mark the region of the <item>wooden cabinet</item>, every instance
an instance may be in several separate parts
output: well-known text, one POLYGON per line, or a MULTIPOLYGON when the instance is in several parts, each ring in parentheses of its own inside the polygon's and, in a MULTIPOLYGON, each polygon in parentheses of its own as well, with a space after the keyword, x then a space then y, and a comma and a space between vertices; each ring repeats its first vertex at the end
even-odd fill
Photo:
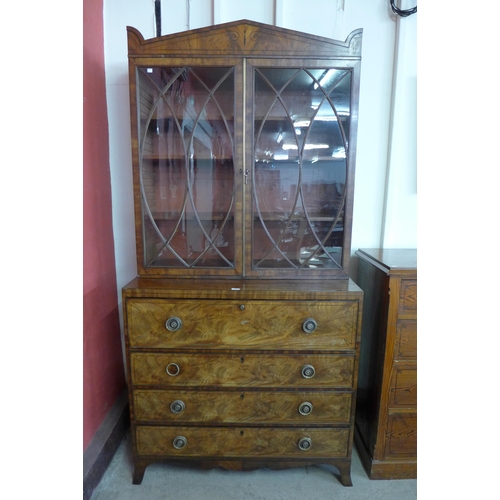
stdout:
POLYGON ((361 30, 353 31, 345 43, 250 21, 242 21, 146 40, 133 28, 128 28, 132 141, 138 276, 123 289, 126 353, 134 455, 134 483, 140 483, 147 465, 158 460, 187 462, 207 467, 220 466, 238 470, 266 467, 278 468, 324 463, 337 467, 342 483, 349 486, 363 291, 348 278, 350 256, 361 42, 361 30))
POLYGON ((131 117, 138 273, 142 277, 241 276, 259 278, 348 278, 350 256, 362 30, 355 30, 342 42, 248 21, 241 21, 145 40, 135 28, 128 28, 131 117))
POLYGON ((350 280, 310 281, 242 280, 212 280, 194 283, 187 279, 169 280, 137 278, 122 290, 125 312, 129 389, 134 449, 134 483, 141 483, 146 465, 159 460, 200 462, 206 467, 220 466, 233 469, 249 469, 261 467, 280 468, 324 463, 333 465, 339 470, 341 483, 351 485, 350 474, 362 300, 362 291, 350 280))
POLYGON ((362 338, 360 352, 360 365, 356 420, 356 445, 368 474, 373 479, 415 478, 417 473, 417 258, 415 250, 362 249, 355 253, 359 258, 357 283, 365 292, 362 338))

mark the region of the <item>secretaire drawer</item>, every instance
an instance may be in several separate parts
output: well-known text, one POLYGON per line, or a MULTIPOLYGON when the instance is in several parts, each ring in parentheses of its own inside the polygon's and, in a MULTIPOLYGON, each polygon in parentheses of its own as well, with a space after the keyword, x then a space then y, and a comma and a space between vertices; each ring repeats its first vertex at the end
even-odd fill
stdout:
POLYGON ((137 452, 141 455, 161 455, 167 457, 192 457, 196 456, 211 457, 236 457, 241 458, 250 457, 311 458, 316 457, 321 458, 346 457, 348 452, 349 429, 274 428, 230 427, 181 427, 137 426, 136 431, 137 452))
POLYGON ((344 355, 295 355, 251 354, 190 354, 174 353, 134 353, 130 355, 132 385, 186 386, 265 387, 330 387, 349 388, 353 385, 354 369, 354 356, 344 355))
POLYGON ((358 301, 318 301, 308 302, 205 300, 128 299, 127 305, 128 338, 131 347, 179 347, 242 348, 319 349, 354 350, 358 312, 358 301))
POLYGON ((302 424, 337 424, 350 422, 352 392, 323 391, 319 392, 295 391, 291 392, 277 391, 207 391, 136 389, 133 394, 135 419, 141 421, 162 421, 166 423, 188 422, 193 423, 237 423, 241 425, 247 423, 302 424))

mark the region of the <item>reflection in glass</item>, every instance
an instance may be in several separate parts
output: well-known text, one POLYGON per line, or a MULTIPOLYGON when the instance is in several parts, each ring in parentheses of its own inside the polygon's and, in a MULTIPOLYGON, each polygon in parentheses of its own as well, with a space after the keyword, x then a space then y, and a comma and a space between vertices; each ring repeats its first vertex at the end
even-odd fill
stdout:
POLYGON ((350 113, 350 95, 351 75, 349 70, 332 69, 282 68, 255 69, 255 121, 253 215, 253 248, 252 260, 254 269, 279 268, 341 268, 343 242, 343 221, 346 193, 347 154, 350 113))
POLYGON ((140 178, 144 227, 143 242, 146 267, 234 267, 234 69, 215 67, 185 68, 138 68, 138 78, 140 178))

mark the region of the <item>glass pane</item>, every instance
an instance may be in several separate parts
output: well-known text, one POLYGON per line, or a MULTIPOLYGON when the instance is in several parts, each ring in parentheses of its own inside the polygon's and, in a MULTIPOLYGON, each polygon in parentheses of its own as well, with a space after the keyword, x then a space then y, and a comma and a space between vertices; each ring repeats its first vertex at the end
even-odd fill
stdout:
POLYGON ((276 268, 292 269, 311 268, 339 268, 341 264, 343 240, 343 215, 345 206, 348 138, 350 111, 350 72, 346 70, 294 68, 262 68, 255 71, 255 118, 253 216, 253 265, 255 269, 276 268))
POLYGON ((139 68, 138 75, 140 174, 144 235, 144 266, 149 267, 184 267, 191 268, 214 267, 234 268, 234 72, 233 68, 210 67, 186 68, 139 68))

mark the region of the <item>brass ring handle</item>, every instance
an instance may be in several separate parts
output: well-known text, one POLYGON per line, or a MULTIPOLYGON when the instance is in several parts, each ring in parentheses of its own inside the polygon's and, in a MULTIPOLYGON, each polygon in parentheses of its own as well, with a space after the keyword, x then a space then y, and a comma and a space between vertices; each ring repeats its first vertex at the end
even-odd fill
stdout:
POLYGON ((171 413, 178 414, 185 410, 185 405, 183 401, 179 400, 176 400, 172 402, 170 406, 170 410, 173 412, 171 413))
POLYGON ((315 373, 315 370, 313 366, 309 364, 302 366, 302 368, 301 373, 303 377, 308 379, 314 377, 315 373))
POLYGON ((304 332, 307 333, 311 333, 315 331, 317 327, 317 322, 312 318, 307 318, 303 323, 302 327, 304 332))
POLYGON ((306 416, 312 413, 313 409, 313 407, 312 403, 308 402, 305 402, 301 403, 298 410, 300 414, 306 416))
POLYGON ((311 439, 307 437, 303 437, 298 441, 298 445, 299 449, 304 451, 310 449, 312 446, 312 441, 311 439))
POLYGON ((174 448, 178 449, 182 449, 183 448, 187 445, 187 439, 183 436, 176 436, 173 441, 173 444, 174 448))
POLYGON ((169 376, 177 376, 180 372, 180 368, 178 364, 174 363, 169 363, 166 368, 166 371, 169 376))
POLYGON ((166 325, 167 330, 174 332, 179 330, 182 326, 182 321, 180 318, 173 316, 175 317, 170 317, 166 322, 165 327, 166 325))

